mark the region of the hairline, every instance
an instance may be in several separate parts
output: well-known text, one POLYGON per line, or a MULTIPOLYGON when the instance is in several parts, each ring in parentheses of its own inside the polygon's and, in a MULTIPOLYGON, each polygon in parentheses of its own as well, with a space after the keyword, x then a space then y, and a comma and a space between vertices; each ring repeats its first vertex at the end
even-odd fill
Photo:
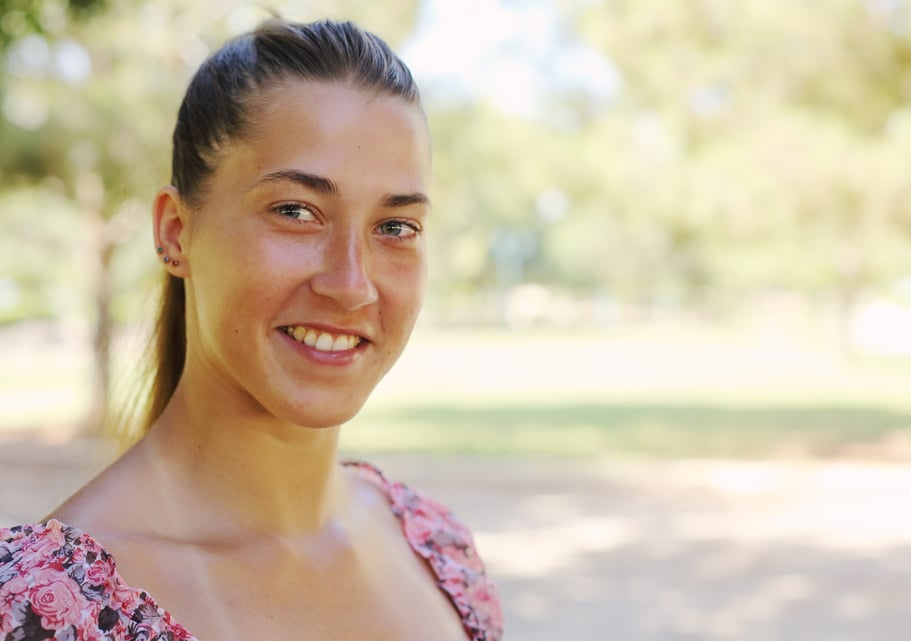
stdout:
POLYGON ((202 207, 210 192, 211 182, 230 149, 238 145, 259 140, 263 134, 263 127, 258 124, 266 119, 256 117, 262 115, 271 94, 302 84, 318 84, 348 88, 366 95, 368 103, 384 97, 402 101, 406 105, 416 109, 429 132, 429 122, 419 95, 412 97, 402 92, 392 91, 380 85, 359 80, 356 73, 352 71, 343 76, 330 78, 310 77, 290 72, 286 72, 257 80, 252 88, 242 100, 247 116, 247 123, 234 135, 226 134, 207 155, 206 160, 213 170, 199 182, 193 192, 192 198, 186 198, 184 194, 179 194, 190 210, 198 212, 202 207))

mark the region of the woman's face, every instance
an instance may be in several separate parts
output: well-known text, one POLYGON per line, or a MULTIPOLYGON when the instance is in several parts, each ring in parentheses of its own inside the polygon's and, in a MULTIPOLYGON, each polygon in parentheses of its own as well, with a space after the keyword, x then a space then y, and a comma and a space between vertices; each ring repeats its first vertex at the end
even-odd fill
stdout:
POLYGON ((219 399, 239 398, 245 411, 270 414, 289 422, 309 427, 335 426, 351 418, 402 352, 421 306, 426 276, 424 228, 429 214, 430 148, 425 118, 418 108, 395 97, 370 94, 343 84, 316 82, 291 82, 268 92, 255 116, 252 134, 226 147, 207 189, 204 203, 187 217, 189 221, 180 236, 187 294, 188 386, 194 376, 219 399))

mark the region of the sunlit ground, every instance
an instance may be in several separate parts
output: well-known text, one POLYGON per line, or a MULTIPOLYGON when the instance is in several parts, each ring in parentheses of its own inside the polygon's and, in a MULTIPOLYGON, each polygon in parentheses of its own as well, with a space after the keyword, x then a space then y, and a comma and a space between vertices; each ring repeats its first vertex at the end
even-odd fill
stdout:
MULTIPOLYGON (((911 517, 904 507, 911 488, 911 396, 907 392, 911 363, 906 359, 862 356, 848 361, 834 348, 828 330, 789 333, 766 328, 675 327, 646 326, 587 333, 419 330, 408 352, 343 436, 346 453, 374 459, 394 477, 413 483, 450 504, 470 524, 504 598, 509 639, 520 641, 642 641, 735 639, 739 641, 896 641, 905 640, 911 619, 906 592, 911 580, 911 517)), ((78 346, 79 332, 33 327, 0 336, 3 363, 0 369, 0 525, 40 517, 103 463, 96 443, 72 438, 71 425, 84 406, 88 357, 78 346)), ((135 367, 135 356, 125 356, 120 371, 135 367)), ((120 353, 136 354, 128 339, 120 353)))
POLYGON ((897 640, 905 638, 910 620, 906 589, 911 577, 911 519, 901 506, 911 487, 911 470, 901 467, 827 463, 760 463, 686 462, 628 465, 606 460, 596 467, 545 466, 540 470, 519 467, 517 477, 524 473, 523 494, 496 486, 486 501, 500 506, 483 523, 478 539, 503 587, 516 638, 529 641, 598 640, 736 639, 740 641, 834 640, 897 640))

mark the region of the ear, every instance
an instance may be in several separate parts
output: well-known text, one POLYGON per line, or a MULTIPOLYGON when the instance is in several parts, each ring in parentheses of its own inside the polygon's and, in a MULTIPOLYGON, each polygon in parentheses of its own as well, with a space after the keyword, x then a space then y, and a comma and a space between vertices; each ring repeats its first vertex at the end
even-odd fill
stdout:
POLYGON ((158 191, 153 202, 153 230, 158 258, 171 274, 178 277, 185 277, 189 275, 189 267, 187 263, 186 247, 189 213, 176 188, 169 185, 158 191))

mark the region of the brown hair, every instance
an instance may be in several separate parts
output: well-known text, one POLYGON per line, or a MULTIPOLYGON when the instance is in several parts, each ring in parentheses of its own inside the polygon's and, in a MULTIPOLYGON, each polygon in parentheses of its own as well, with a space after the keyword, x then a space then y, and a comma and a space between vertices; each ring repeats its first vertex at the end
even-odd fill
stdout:
MULTIPOLYGON (((230 41, 206 60, 193 77, 179 109, 173 140, 171 184, 177 188, 183 200, 191 207, 198 206, 204 199, 208 181, 216 167, 220 152, 226 144, 248 136, 254 123, 256 107, 268 89, 288 80, 347 82, 359 89, 399 97, 411 104, 420 105, 419 90, 409 70, 383 40, 349 22, 323 21, 305 24, 272 18, 254 31, 230 41)), ((166 274, 158 317, 152 344, 152 381, 142 431, 146 431, 159 417, 172 396, 183 371, 186 354, 185 291, 183 280, 166 274)))

